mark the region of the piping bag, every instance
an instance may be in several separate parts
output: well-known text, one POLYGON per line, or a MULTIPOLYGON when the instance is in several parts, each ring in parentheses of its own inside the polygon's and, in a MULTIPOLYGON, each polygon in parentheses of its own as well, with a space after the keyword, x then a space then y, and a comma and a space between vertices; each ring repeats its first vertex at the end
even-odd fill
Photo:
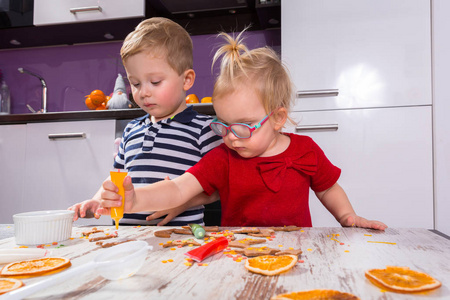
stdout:
POLYGON ((198 262, 200 262, 208 257, 213 255, 222 251, 226 248, 228 247, 228 239, 225 237, 220 237, 220 238, 205 244, 201 246, 186 253, 185 254, 185 255, 198 262))
POLYGON ((42 257, 49 256, 51 253, 51 251, 45 249, 33 248, 16 248, 14 249, 0 249, 0 264, 10 263, 16 261, 28 259, 34 259, 42 257))
POLYGON ((192 232, 195 237, 195 238, 200 239, 204 238, 206 233, 204 228, 200 225, 196 224, 188 224, 192 232))

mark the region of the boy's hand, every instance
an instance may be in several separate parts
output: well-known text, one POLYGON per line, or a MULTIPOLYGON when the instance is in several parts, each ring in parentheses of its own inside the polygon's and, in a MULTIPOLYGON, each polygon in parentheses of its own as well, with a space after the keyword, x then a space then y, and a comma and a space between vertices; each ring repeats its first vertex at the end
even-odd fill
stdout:
POLYGON ((388 226, 383 223, 379 221, 372 220, 368 220, 355 214, 351 214, 343 217, 340 222, 343 227, 357 227, 374 229, 379 230, 385 230, 388 226))
MULTIPOLYGON (((118 193, 119 189, 109 178, 103 182, 102 187, 103 189, 101 193, 100 206, 97 210, 97 214, 104 215, 110 215, 110 207, 117 207, 121 206, 122 202, 121 196, 118 193)), ((123 182, 124 190, 125 202, 124 207, 124 212, 131 212, 135 198, 135 194, 134 187, 131 181, 131 176, 126 176, 123 182)))
POLYGON ((157 219, 161 217, 165 216, 163 220, 158 223, 157 226, 164 226, 174 218, 185 211, 187 207, 181 206, 175 208, 166 210, 159 211, 155 212, 145 218, 147 219, 145 220, 149 221, 157 219))
POLYGON ((73 221, 75 221, 79 218, 91 218, 96 217, 94 218, 98 219, 101 217, 96 212, 98 208, 100 205, 100 201, 95 199, 90 199, 92 200, 86 200, 82 202, 76 204, 68 208, 68 210, 71 210, 75 212, 73 219, 73 221))

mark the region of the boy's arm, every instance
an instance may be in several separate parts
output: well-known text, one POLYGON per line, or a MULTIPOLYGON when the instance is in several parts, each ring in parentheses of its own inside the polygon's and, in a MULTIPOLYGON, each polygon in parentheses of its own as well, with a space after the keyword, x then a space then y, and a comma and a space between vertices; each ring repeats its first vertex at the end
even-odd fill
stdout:
POLYGON ((335 183, 333 186, 326 190, 321 192, 317 192, 316 195, 322 203, 341 225, 345 227, 350 226, 354 226, 366 228, 370 228, 380 230, 384 230, 388 227, 384 223, 377 221, 372 220, 368 220, 364 218, 357 215, 356 214, 345 192, 339 184, 335 183))
MULTIPOLYGON (((123 185, 125 194, 124 212, 153 211, 157 211, 176 207, 184 204, 204 190, 196 178, 191 173, 185 173, 173 180, 166 180, 135 189, 131 181, 131 176, 125 177, 123 185)), ((118 190, 117 186, 110 180, 106 180, 103 184, 103 190, 101 193, 101 207, 97 212, 100 214, 106 214, 110 213, 110 207, 117 207, 121 205, 121 196, 117 194, 118 190)))

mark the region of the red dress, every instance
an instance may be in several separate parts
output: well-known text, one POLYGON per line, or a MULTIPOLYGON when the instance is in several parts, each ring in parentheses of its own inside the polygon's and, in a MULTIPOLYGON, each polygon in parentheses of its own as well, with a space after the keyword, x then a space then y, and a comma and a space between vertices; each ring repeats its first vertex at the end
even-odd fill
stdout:
POLYGON ((322 150, 310 137, 287 133, 291 140, 290 145, 283 153, 270 157, 243 158, 223 144, 215 148, 208 153, 195 165, 186 171, 195 176, 209 196, 217 189, 220 195, 222 214, 221 226, 281 226, 295 225, 303 227, 312 227, 308 200, 310 186, 314 192, 324 191, 336 183, 342 171, 329 161, 322 150))

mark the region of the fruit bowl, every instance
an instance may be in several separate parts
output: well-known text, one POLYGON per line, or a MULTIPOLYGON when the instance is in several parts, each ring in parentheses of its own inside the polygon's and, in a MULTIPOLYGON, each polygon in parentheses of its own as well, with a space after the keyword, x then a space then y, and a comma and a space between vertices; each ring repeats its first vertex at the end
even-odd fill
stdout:
POLYGON ((46 211, 38 211, 21 213, 13 215, 16 244, 21 245, 37 245, 63 241, 69 239, 72 232, 72 228, 74 211, 64 210, 48 210, 46 211))

